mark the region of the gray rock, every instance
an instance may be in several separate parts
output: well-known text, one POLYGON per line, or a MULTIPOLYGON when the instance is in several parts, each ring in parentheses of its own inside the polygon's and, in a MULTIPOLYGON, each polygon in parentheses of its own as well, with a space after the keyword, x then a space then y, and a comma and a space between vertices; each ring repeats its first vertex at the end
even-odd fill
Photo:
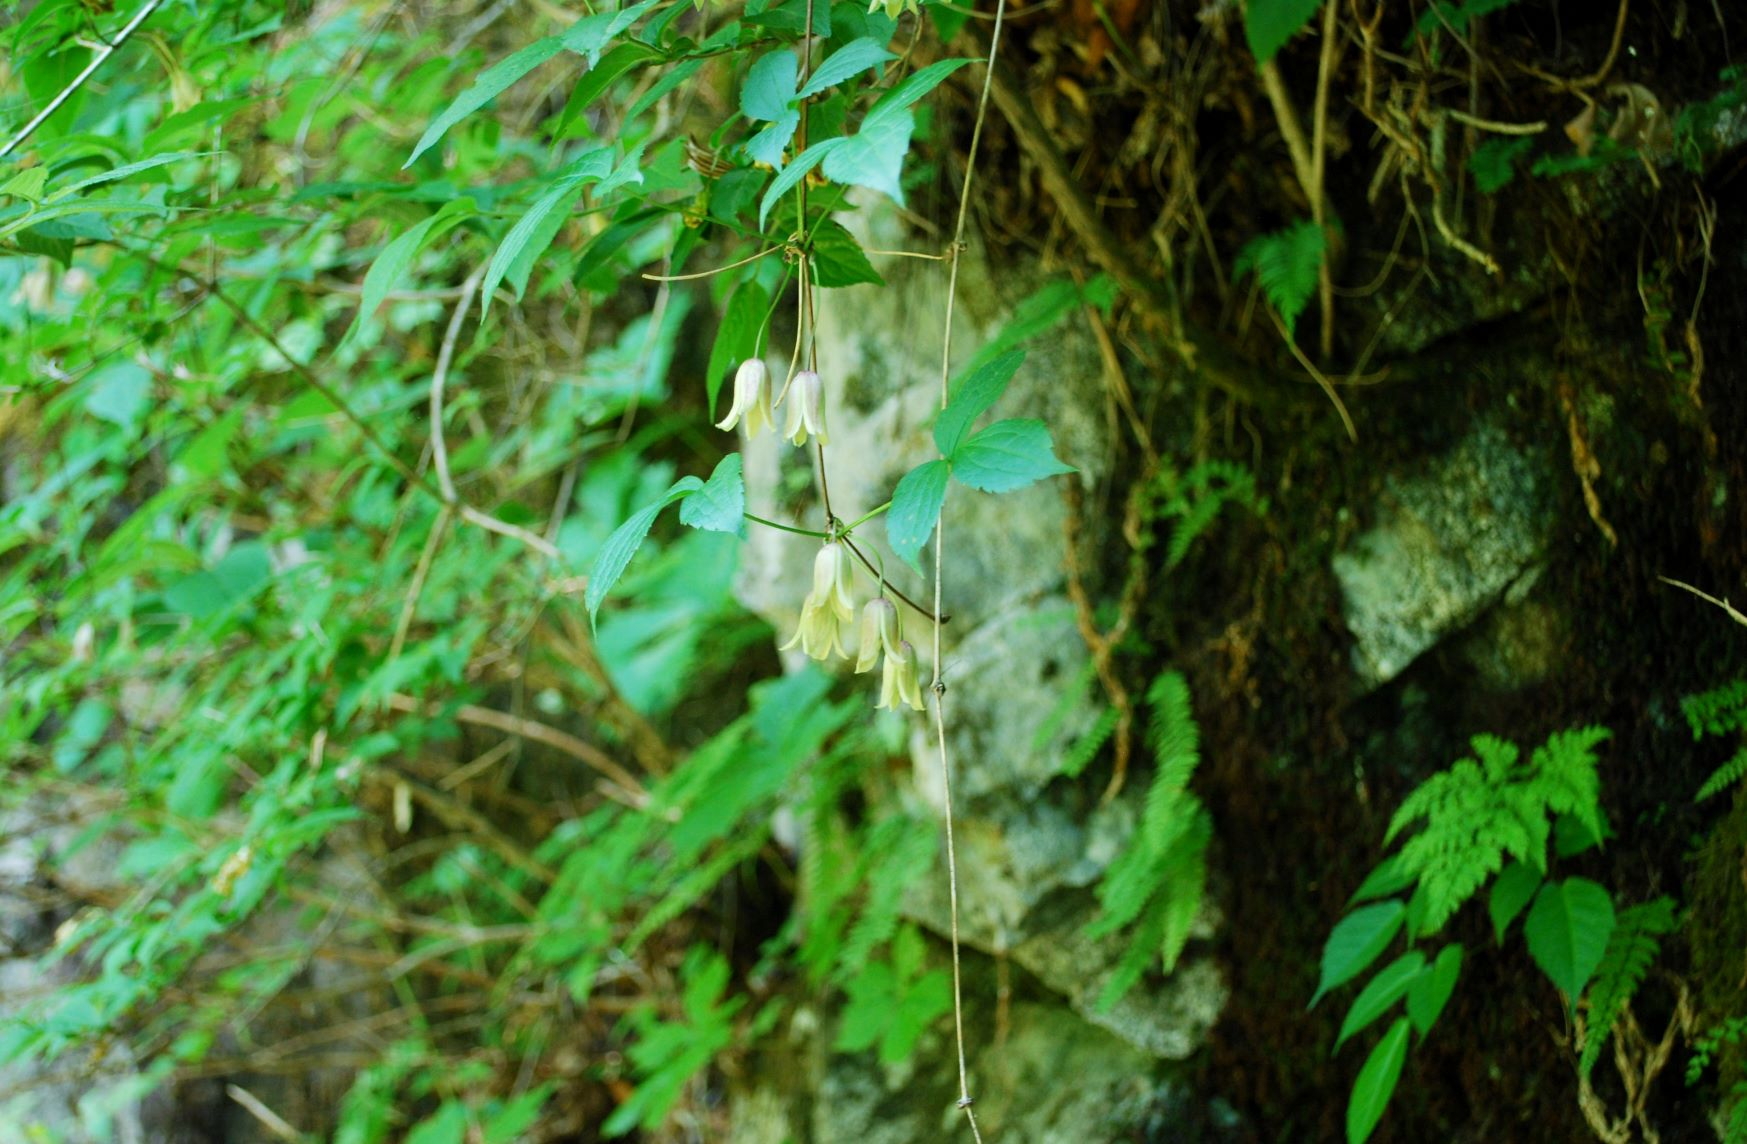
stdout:
POLYGON ((1445 636, 1465 626, 1533 570, 1542 557, 1552 517, 1552 477, 1545 454, 1520 450, 1496 427, 1482 426, 1416 476, 1390 481, 1373 512, 1374 526, 1332 559, 1333 570, 1342 588, 1345 619, 1354 637, 1353 667, 1367 688, 1386 683, 1445 636))

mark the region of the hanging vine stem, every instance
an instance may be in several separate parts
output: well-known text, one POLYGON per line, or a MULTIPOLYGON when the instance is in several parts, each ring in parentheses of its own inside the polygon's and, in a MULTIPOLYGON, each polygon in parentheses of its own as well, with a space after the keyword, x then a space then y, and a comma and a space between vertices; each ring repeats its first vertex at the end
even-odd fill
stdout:
MULTIPOLYGON (((943 677, 942 634, 943 569, 946 557, 943 507, 935 520, 934 621, 932 629, 934 716, 935 732, 943 789, 948 877, 954 1023, 960 1094, 957 1104, 964 1112, 976 1142, 983 1141, 973 1110, 974 1099, 969 1090, 965 1045, 962 993, 961 946, 951 780, 951 761, 947 745, 944 706, 946 684, 943 677)), ((940 394, 940 409, 945 410, 949 396, 953 322, 956 304, 956 290, 977 155, 985 122, 1005 11, 1005 0, 997 0, 982 86, 968 154, 952 243, 948 251, 949 275, 944 315, 940 394)))

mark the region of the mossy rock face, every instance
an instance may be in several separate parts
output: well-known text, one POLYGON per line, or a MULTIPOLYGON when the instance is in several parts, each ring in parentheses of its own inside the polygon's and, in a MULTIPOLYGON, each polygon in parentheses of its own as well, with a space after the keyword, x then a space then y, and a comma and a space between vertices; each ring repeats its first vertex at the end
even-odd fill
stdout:
MULTIPOLYGON (((1728 815, 1714 827, 1693 862, 1691 907, 1685 928, 1690 950, 1699 1034, 1730 1020, 1747 1018, 1747 901, 1747 801, 1738 794, 1728 815)), ((1717 1090, 1725 1093, 1747 1078, 1747 1045, 1738 1043, 1721 1047, 1715 1057, 1717 1090)))

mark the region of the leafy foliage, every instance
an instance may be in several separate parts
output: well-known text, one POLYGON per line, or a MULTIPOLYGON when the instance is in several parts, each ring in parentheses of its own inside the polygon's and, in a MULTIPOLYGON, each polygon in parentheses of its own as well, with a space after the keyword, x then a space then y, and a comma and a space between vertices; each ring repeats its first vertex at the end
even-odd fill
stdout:
POLYGON ((1501 869, 1506 854, 1544 871, 1550 826, 1548 814, 1570 813, 1601 835, 1594 747, 1608 736, 1604 729, 1594 727, 1554 734, 1523 767, 1516 746, 1487 735, 1475 736, 1470 745, 1478 758, 1466 758, 1422 783, 1392 816, 1385 841, 1392 841, 1406 828, 1423 819, 1422 828, 1402 844, 1402 868, 1418 877, 1423 910, 1416 932, 1425 936, 1435 932, 1490 877, 1501 869))
POLYGON ((1620 911, 1589 991, 1587 1006, 1587 1031, 1579 1057, 1580 1074, 1587 1077, 1593 1068, 1616 1022, 1635 994, 1659 951, 1660 939, 1676 928, 1675 905, 1671 898, 1662 897, 1620 911))
POLYGON ((1682 698, 1681 706, 1695 739, 1736 733, 1742 736, 1740 749, 1706 779, 1694 797, 1696 801, 1703 801, 1735 785, 1747 771, 1747 678, 1711 690, 1682 698))
POLYGON ((1159 495, 1155 511, 1160 519, 1175 521, 1165 556, 1166 570, 1178 567, 1195 541, 1210 527, 1226 505, 1239 505, 1259 515, 1266 512, 1267 500, 1257 496, 1253 475, 1243 466, 1217 458, 1198 462, 1182 473, 1164 472, 1158 477, 1159 495))
POLYGON ((1294 333, 1297 320, 1315 293, 1325 253, 1326 239, 1322 229, 1312 220, 1302 220, 1279 231, 1257 236, 1241 250, 1233 266, 1234 277, 1253 272, 1265 298, 1278 313, 1289 335, 1294 333))
POLYGON ((1151 713, 1146 738, 1157 766, 1145 800, 1143 816, 1128 846, 1112 861, 1097 889, 1103 913, 1087 932, 1096 937, 1138 922, 1136 935, 1101 994, 1098 1005, 1107 1009, 1116 1003, 1157 959, 1166 973, 1172 972, 1187 940, 1205 889, 1205 855, 1211 835, 1211 816, 1187 786, 1199 761, 1199 736, 1185 679, 1173 671, 1157 676, 1146 696, 1151 713))
MULTIPOLYGON (((1413 829, 1398 851, 1381 862, 1353 897, 1358 906, 1335 926, 1322 954, 1319 984, 1310 1004, 1366 971, 1404 932, 1411 942, 1434 934, 1496 874, 1488 907, 1498 939, 1533 898, 1524 931, 1532 958, 1575 1005, 1586 983, 1600 970, 1613 997, 1629 975, 1622 951, 1618 968, 1605 957, 1616 927, 1612 899, 1602 887, 1579 877, 1547 883, 1548 846, 1556 837, 1570 840, 1555 850, 1563 857, 1599 844, 1606 834, 1601 814, 1594 748, 1609 736, 1604 728, 1589 727, 1555 733, 1523 763, 1515 745, 1482 734, 1470 740, 1474 755, 1423 781, 1404 801, 1390 821, 1385 842, 1413 829), (1411 887, 1406 903, 1397 895, 1411 887)), ((1340 1031, 1337 1047, 1405 1000, 1407 1015, 1398 1019, 1370 1053, 1350 1094, 1347 1124, 1350 1144, 1360 1144, 1375 1129, 1400 1077, 1412 1030, 1427 1036, 1454 990, 1464 954, 1461 944, 1448 943, 1432 962, 1412 948, 1375 974, 1352 1003, 1340 1031)))

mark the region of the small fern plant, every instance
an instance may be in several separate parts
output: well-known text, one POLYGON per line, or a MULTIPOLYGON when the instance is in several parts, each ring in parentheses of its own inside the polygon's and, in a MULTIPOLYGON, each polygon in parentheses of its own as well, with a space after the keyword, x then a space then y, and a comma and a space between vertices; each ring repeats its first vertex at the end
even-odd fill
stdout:
POLYGON ((1528 908, 1524 931, 1530 955, 1573 1007, 1591 980, 1606 981, 1608 1022, 1620 1012, 1653 955, 1658 914, 1635 914, 1633 937, 1608 961, 1617 927, 1611 894, 1581 876, 1549 881, 1548 846, 1563 858, 1601 844, 1607 830, 1600 806, 1595 749, 1609 734, 1597 726, 1555 733, 1524 762, 1517 746, 1489 735, 1474 736, 1471 756, 1426 780, 1407 797, 1390 822, 1385 844, 1407 835, 1399 850, 1381 863, 1355 892, 1348 915, 1334 928, 1322 954, 1320 980, 1311 1005, 1364 972, 1402 936, 1409 948, 1374 974, 1352 1002, 1337 1037, 1336 1048, 1401 1004, 1405 1006, 1370 1052, 1353 1085, 1346 1118, 1349 1144, 1369 1138, 1397 1086, 1414 1035, 1425 1038, 1453 993, 1465 953, 1461 943, 1447 942, 1431 958, 1416 945, 1434 936, 1491 879, 1489 909, 1499 943, 1516 917, 1528 908))
POLYGON ((1096 891, 1103 911, 1087 930, 1089 936, 1104 936, 1134 924, 1134 938, 1099 997, 1098 1007, 1108 1010, 1137 983, 1148 967, 1158 961, 1166 974, 1173 970, 1187 941, 1205 889, 1206 852, 1211 833, 1211 819, 1200 799, 1187 788, 1199 760, 1199 731, 1193 717, 1189 687, 1179 672, 1165 672, 1155 679, 1146 696, 1150 714, 1146 740, 1157 765, 1140 822, 1128 846, 1111 863, 1096 891))
POLYGON ((1295 323, 1315 293, 1325 252, 1326 240, 1322 228, 1312 220, 1304 219, 1281 230, 1258 236, 1243 247, 1233 266, 1234 278, 1253 271, 1265 299, 1279 315, 1289 337, 1295 332, 1295 323))
POLYGON ((1735 754, 1711 774, 1701 786, 1695 796, 1695 801, 1703 801, 1735 785, 1747 772, 1747 677, 1713 690, 1682 698, 1681 707, 1696 740, 1709 736, 1740 735, 1740 742, 1735 754))

